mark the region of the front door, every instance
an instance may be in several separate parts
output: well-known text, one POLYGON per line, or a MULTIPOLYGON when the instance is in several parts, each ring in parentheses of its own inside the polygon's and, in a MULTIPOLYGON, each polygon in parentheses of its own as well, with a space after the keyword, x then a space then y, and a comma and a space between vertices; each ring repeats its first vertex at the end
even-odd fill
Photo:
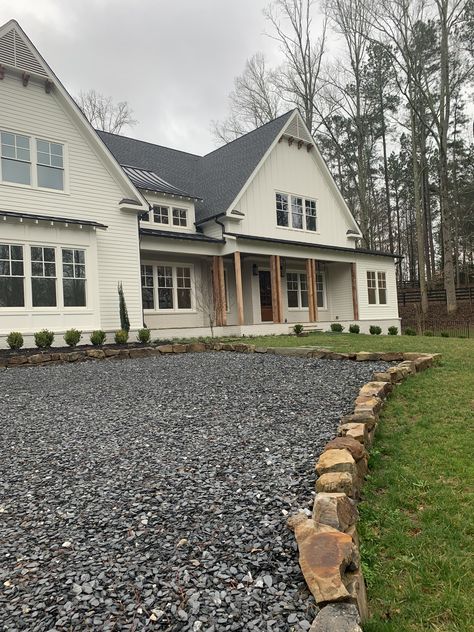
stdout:
POLYGON ((271 276, 269 271, 259 271, 260 300, 261 306, 261 318, 262 322, 266 322, 273 321, 272 297, 271 284, 271 276))

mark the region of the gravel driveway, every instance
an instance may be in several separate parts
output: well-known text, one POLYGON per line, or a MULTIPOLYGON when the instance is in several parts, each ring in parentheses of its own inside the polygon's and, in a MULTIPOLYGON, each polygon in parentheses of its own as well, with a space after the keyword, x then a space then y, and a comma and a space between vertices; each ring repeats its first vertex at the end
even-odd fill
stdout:
POLYGON ((287 513, 310 506, 314 484, 314 462, 324 444, 333 436, 339 416, 349 411, 358 389, 383 363, 361 363, 220 352, 8 370, 0 373, 0 583, 0 629, 37 631, 68 630, 144 630, 208 632, 232 631, 307 631, 316 611, 298 568, 295 541, 285 524, 287 513))

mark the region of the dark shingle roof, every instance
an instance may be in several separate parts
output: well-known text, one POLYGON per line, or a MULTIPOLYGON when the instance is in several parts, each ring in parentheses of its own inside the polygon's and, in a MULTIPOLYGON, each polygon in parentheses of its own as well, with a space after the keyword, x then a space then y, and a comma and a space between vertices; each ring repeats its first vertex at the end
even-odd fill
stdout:
POLYGON ((122 165, 123 170, 135 186, 140 189, 150 191, 199 199, 195 196, 167 182, 158 176, 157 174, 150 170, 122 165))
POLYGON ((140 227, 140 234, 145 236, 169 238, 172 239, 186 240, 203 242, 218 243, 225 243, 225 239, 214 238, 201 233, 190 233, 171 231, 151 229, 140 227))
POLYGON ((293 110, 211 152, 203 157, 137 140, 100 131, 99 135, 120 164, 152 171, 167 182, 184 191, 192 191, 193 195, 203 199, 196 203, 196 220, 199 222, 225 212, 243 187, 272 143, 294 113, 293 110))

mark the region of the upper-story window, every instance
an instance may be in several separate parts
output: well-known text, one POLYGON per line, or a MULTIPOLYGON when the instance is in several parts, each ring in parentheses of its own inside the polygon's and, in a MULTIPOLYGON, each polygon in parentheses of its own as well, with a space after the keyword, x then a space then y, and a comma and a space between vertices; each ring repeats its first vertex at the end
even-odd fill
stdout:
POLYGON ((169 225, 169 208, 165 206, 153 206, 153 216, 154 222, 160 224, 169 225))
POLYGON ((26 136, 5 132, 1 132, 1 169, 2 181, 20 184, 30 185, 31 181, 30 139, 26 136))
POLYGON ((173 226, 186 227, 187 225, 187 210, 180 208, 172 208, 172 214, 173 226))
POLYGON ((60 190, 64 190, 64 173, 63 150, 63 145, 43 140, 37 139, 37 170, 38 186, 41 187, 60 190))
POLYGON ((316 200, 291 195, 276 192, 276 204, 277 226, 284 227, 315 232, 317 231, 317 221, 316 200))
POLYGON ((64 146, 59 143, 5 131, 0 131, 1 159, 0 182, 24 185, 55 190, 64 191, 64 146))

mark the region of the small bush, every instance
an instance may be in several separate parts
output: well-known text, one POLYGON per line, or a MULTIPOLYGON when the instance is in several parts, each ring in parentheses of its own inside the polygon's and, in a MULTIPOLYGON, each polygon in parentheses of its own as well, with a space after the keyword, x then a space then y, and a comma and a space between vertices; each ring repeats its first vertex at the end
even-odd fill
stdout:
POLYGON ((142 343, 146 344, 150 342, 151 334, 150 329, 146 328, 143 328, 137 331, 137 340, 142 343))
POLYGON ((393 336, 398 335, 398 327, 394 326, 390 326, 388 329, 388 334, 393 336))
POLYGON ((416 330, 411 328, 406 328, 404 332, 405 335, 410 336, 416 336, 417 334, 416 330))
POLYGON ((441 337, 448 338, 450 336, 449 332, 445 331, 441 331, 440 333, 441 337))
POLYGON ((426 330, 423 335, 428 337, 432 337, 434 336, 434 332, 430 330, 426 330))
POLYGON ((95 330, 91 333, 90 338, 90 340, 93 346, 100 346, 104 344, 107 338, 106 333, 102 330, 95 330))
POLYGON ((369 331, 371 335, 380 335, 382 332, 382 330, 380 326, 376 326, 372 325, 371 327, 370 325, 369 331))
POLYGON ((126 344, 128 340, 129 335, 127 331, 123 329, 122 329, 115 332, 115 336, 114 336, 116 345, 117 344, 126 344))
POLYGON ((355 334, 359 334, 360 332, 360 326, 356 324, 351 324, 349 327, 349 332, 355 334))
POLYGON ((344 330, 344 326, 340 323, 332 323, 330 326, 332 332, 341 332, 344 330))
POLYGON ((22 334, 19 332, 10 332, 10 333, 7 338, 7 343, 9 347, 13 350, 17 350, 22 348, 24 344, 24 340, 22 334))
POLYGON ((297 336, 300 335, 303 331, 303 325, 301 324, 296 324, 293 326, 293 330, 294 332, 297 336))
POLYGON ((72 328, 72 329, 66 331, 64 335, 64 339, 67 345, 71 347, 75 347, 79 342, 82 337, 82 332, 77 330, 77 329, 72 328))
POLYGON ((53 332, 46 329, 42 330, 34 334, 35 343, 38 348, 49 348, 52 344, 55 336, 53 332))

